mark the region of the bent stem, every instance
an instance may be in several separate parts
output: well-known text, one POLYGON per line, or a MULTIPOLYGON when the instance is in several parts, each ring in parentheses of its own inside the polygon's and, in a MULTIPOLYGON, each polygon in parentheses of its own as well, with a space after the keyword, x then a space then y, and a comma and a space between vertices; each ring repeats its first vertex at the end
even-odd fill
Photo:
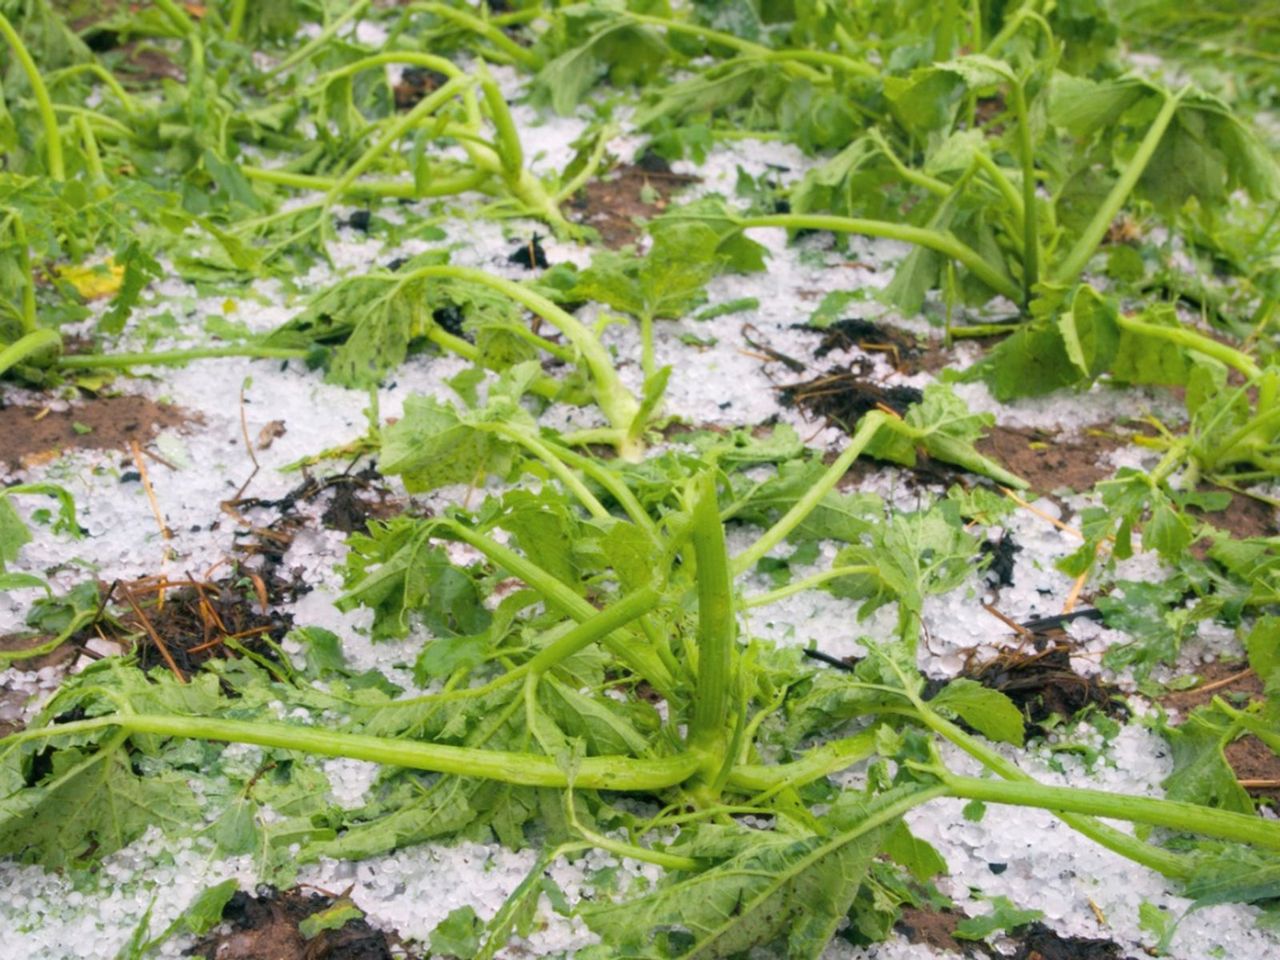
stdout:
POLYGON ((29 51, 10 21, 4 14, 0 12, 0 34, 8 44, 22 69, 32 90, 44 129, 47 164, 51 178, 57 181, 65 181, 65 169, 60 131, 52 102, 42 76, 29 51))
POLYGON ((1186 92, 1185 88, 1176 94, 1162 93, 1164 100, 1162 107, 1132 158, 1066 257, 1051 277, 1052 283, 1067 286, 1077 280, 1098 247, 1114 219, 1127 200, 1154 155, 1186 92))
POLYGON ((964 265, 980 280, 998 293, 1016 302, 1021 301, 1022 291, 1003 270, 992 265, 976 251, 950 233, 893 222, 868 219, 812 214, 777 214, 736 219, 737 225, 745 230, 755 227, 775 227, 790 230, 808 229, 857 234, 898 240, 932 250, 964 265))
MULTIPOLYGON (((245 743, 324 756, 357 759, 380 764, 492 780, 515 785, 566 788, 570 780, 555 758, 538 754, 490 750, 338 732, 329 729, 274 723, 169 715, 120 713, 23 731, 5 739, 7 745, 91 733, 114 728, 126 734, 148 734, 197 740, 245 743)), ((582 757, 573 779, 577 787, 635 792, 658 790, 683 783, 698 771, 699 759, 688 753, 647 760, 622 756, 582 757)))
POLYGON ((644 448, 640 440, 627 436, 641 405, 622 383, 607 351, 594 334, 571 315, 551 301, 521 284, 492 275, 478 269, 449 265, 432 265, 419 268, 401 278, 401 286, 420 279, 444 278, 471 282, 494 289, 519 303, 558 329, 573 346, 591 378, 593 398, 614 429, 620 432, 616 442, 620 454, 629 459, 637 459, 644 448))

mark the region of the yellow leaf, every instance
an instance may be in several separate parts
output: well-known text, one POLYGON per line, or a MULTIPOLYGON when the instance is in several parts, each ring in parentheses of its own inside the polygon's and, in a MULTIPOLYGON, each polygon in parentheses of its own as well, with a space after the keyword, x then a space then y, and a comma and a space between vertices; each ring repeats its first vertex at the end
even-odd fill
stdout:
POLYGON ((120 288, 124 272, 124 268, 107 259, 105 262, 92 265, 69 265, 56 268, 59 278, 69 282, 84 299, 89 300, 101 299, 115 294, 120 288))

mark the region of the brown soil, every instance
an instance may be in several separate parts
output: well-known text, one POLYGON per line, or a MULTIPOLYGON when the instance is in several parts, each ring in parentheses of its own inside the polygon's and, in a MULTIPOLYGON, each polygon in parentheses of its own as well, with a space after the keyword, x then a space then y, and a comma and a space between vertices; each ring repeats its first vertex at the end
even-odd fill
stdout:
MULTIPOLYGON (((1260 678, 1241 661, 1217 661, 1206 665, 1199 672, 1202 682, 1195 688, 1168 694, 1160 699, 1161 704, 1185 717, 1194 709, 1209 704, 1216 695, 1230 701, 1261 701, 1265 699, 1264 686, 1260 678)), ((1225 745, 1224 754, 1237 778, 1252 796, 1273 805, 1280 804, 1280 758, 1264 743, 1250 734, 1225 745)))
POLYGON ((964 918, 961 913, 904 906, 899 920, 895 925, 895 930, 904 936, 912 944, 921 944, 934 948, 968 956, 973 954, 974 944, 962 943, 954 938, 953 932, 958 922, 964 918))
POLYGON ((146 443, 163 429, 182 426, 198 418, 176 406, 164 406, 144 397, 126 395, 96 398, 74 405, 68 411, 58 412, 35 406, 10 405, 0 407, 0 460, 11 469, 43 463, 70 449, 127 449, 131 442, 146 443))
POLYGON ((1125 445, 1123 439, 1101 430, 1091 431, 1071 440, 1060 439, 1049 433, 996 426, 987 437, 976 445, 978 449, 1026 480, 1034 491, 1048 493, 1065 487, 1076 492, 1087 491, 1098 481, 1112 475, 1114 468, 1099 461, 1108 453, 1125 445))
POLYGON ((215 960, 390 960, 394 956, 405 956, 399 948, 398 939, 374 928, 363 918, 351 919, 337 929, 323 930, 308 941, 299 930, 299 923, 312 915, 339 905, 344 898, 295 888, 282 892, 264 885, 254 895, 241 891, 233 895, 223 911, 223 925, 200 939, 187 955, 215 960))
POLYGON ((447 79, 443 74, 421 67, 408 67, 402 72, 400 80, 393 88, 393 93, 396 110, 404 111, 410 109, 445 83, 447 79))
POLYGON ((1250 734, 1225 746, 1224 755, 1241 784, 1251 796, 1275 806, 1280 804, 1280 757, 1259 739, 1250 734))
POLYGON ((1158 699, 1162 705, 1185 716, 1198 707, 1208 705, 1216 695, 1229 700, 1237 697, 1249 700, 1262 700, 1264 696, 1262 681, 1241 661, 1220 661, 1203 665, 1197 672, 1202 682, 1194 688, 1169 693, 1158 699))
POLYGON ((642 222, 662 213, 673 195, 686 186, 697 181, 697 177, 674 173, 659 163, 649 163, 647 169, 639 165, 627 165, 617 168, 609 178, 593 180, 570 201, 569 207, 575 211, 577 221, 597 230, 605 246, 616 249, 634 242, 643 230, 642 222))
POLYGON ((1273 536, 1280 532, 1280 526, 1277 522, 1277 508, 1255 498, 1232 492, 1230 504, 1223 511, 1202 512, 1191 510, 1206 522, 1238 539, 1273 536))

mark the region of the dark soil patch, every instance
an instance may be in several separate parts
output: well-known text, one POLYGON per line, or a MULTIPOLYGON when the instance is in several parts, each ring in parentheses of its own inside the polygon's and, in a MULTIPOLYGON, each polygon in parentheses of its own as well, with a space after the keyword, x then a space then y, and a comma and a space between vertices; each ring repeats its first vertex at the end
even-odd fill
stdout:
POLYGON ((1027 735, 1035 733, 1035 727, 1058 717, 1069 720, 1091 706, 1121 720, 1129 715, 1117 690, 1093 676, 1083 676, 1073 669, 1069 658, 1076 647, 1059 625, 1041 632, 1029 632, 1022 647, 1002 652, 993 660, 979 664, 969 661, 961 674, 1003 694, 1011 699, 1023 714, 1027 735))
POLYGON ((260 886, 255 895, 240 891, 234 894, 223 910, 223 925, 200 939, 186 954, 215 960, 389 960, 406 955, 403 950, 392 951, 398 945, 397 938, 375 929, 362 917, 350 919, 337 929, 322 930, 309 940, 299 930, 299 924, 314 914, 351 904, 344 898, 295 888, 282 892, 270 886, 260 886))
POLYGON ((1120 945, 1111 940, 1080 937, 1063 937, 1040 922, 1032 922, 1013 937, 1016 947, 1012 960, 1121 960, 1129 955, 1120 945))
MULTIPOLYGON (((865 319, 852 318, 839 320, 821 330, 822 339, 814 351, 815 358, 821 358, 836 350, 858 349, 864 352, 884 354, 898 372, 911 373, 920 368, 920 359, 926 354, 926 349, 917 338, 909 333, 865 319)), ((797 325, 795 329, 813 329, 804 325, 797 325)))
POLYGON ((435 91, 447 81, 444 74, 421 67, 410 67, 404 68, 399 81, 393 86, 393 96, 396 109, 402 111, 410 110, 429 94, 435 91))
POLYGON ((197 418, 179 407, 161 405, 144 397, 127 395, 92 399, 61 412, 34 406, 13 405, 0 407, 0 457, 8 468, 37 465, 54 458, 69 449, 127 449, 131 442, 148 443, 161 429, 182 426, 197 418))
POLYGON ((219 581, 148 579, 111 585, 107 598, 117 611, 105 632, 122 641, 132 641, 137 650, 139 665, 144 669, 164 667, 186 678, 212 657, 235 657, 241 648, 272 660, 276 654, 272 643, 278 643, 292 626, 292 617, 272 612, 268 583, 259 574, 233 575, 219 581))
POLYGON ((569 205, 577 212, 578 221, 597 230, 605 246, 616 249, 634 242, 642 232, 641 222, 650 219, 664 212, 671 197, 685 186, 698 181, 696 176, 673 173, 664 165, 648 164, 655 169, 646 169, 639 165, 627 165, 617 168, 609 178, 591 181, 573 199, 569 205))
POLYGON ((887 408, 902 416, 909 406, 920 401, 923 396, 920 390, 908 386, 880 384, 869 377, 871 366, 867 361, 856 361, 847 367, 833 367, 821 375, 810 380, 778 388, 781 404, 798 408, 811 417, 818 418, 851 433, 862 416, 872 410, 887 408))
POLYGON ((1125 445, 1124 440, 1105 431, 1092 431, 1070 440, 1061 439, 1050 433, 995 426, 988 437, 976 444, 979 451, 1001 463, 1028 482, 1032 490, 1046 493, 1066 487, 1075 492, 1088 491, 1098 481, 1112 475, 1114 468, 1100 462, 1106 454, 1125 445))

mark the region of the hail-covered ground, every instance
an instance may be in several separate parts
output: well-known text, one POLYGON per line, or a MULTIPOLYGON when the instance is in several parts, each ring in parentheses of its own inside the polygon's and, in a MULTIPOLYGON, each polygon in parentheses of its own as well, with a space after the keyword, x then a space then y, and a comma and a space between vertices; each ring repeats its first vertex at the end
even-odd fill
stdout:
MULTIPOLYGON (((150 369, 116 383, 118 389, 176 405, 199 416, 190 426, 161 433, 152 447, 168 463, 150 462, 149 480, 172 537, 163 537, 142 484, 124 480, 133 460, 117 451, 77 451, 0 481, 54 480, 73 492, 87 536, 74 541, 44 532, 23 550, 18 567, 48 572, 61 589, 91 575, 107 580, 213 571, 233 555, 236 530, 218 505, 239 492, 254 469, 243 440, 282 420, 283 433, 255 455, 260 467, 243 494, 264 499, 280 497, 300 482, 284 465, 357 439, 368 429, 368 395, 328 385, 301 364, 221 358, 178 369, 150 369)), ((814 335, 798 331, 826 291, 881 288, 908 249, 895 242, 854 238, 843 253, 819 235, 789 245, 783 231, 757 230, 751 235, 770 250, 766 273, 716 278, 708 289, 711 305, 754 296, 759 308, 713 319, 658 323, 657 361, 673 366, 664 412, 693 425, 752 426, 774 418, 790 423, 815 447, 838 448, 845 435, 778 403, 777 386, 801 377, 762 359, 744 338, 745 323, 783 355, 809 356, 814 335)), ((963 817, 961 801, 937 800, 907 815, 912 832, 938 847, 950 869, 938 886, 969 914, 988 912, 987 897, 1004 894, 1021 907, 1038 909, 1058 933, 1113 939, 1134 956, 1154 939, 1138 925, 1143 901, 1178 915, 1190 905, 1163 878, 1093 844, 1044 811, 1001 807, 976 823, 963 817)), ((257 881, 253 859, 212 856, 212 843, 195 831, 180 840, 149 833, 90 872, 59 874, 0 862, 0 955, 29 958, 115 958, 147 910, 158 933, 203 889, 231 877, 250 890, 257 881)), ((419 845, 360 862, 326 861, 302 866, 298 881, 349 895, 372 922, 420 944, 454 908, 470 904, 482 919, 491 917, 532 866, 538 852, 469 843, 419 845)), ((397 206, 379 215, 441 225, 445 238, 388 244, 343 226, 329 265, 316 266, 297 286, 307 292, 394 258, 448 246, 454 262, 517 278, 527 275, 507 255, 539 225, 486 219, 464 201, 397 206)), ((298 531, 284 562, 313 588, 284 609, 298 626, 324 626, 340 634, 353 667, 377 669, 415 693, 410 665, 426 634, 420 630, 402 642, 370 643, 368 610, 337 611, 344 537, 315 523, 298 531)), ((1135 700, 1135 715, 1111 738, 1078 726, 1070 737, 1097 749, 1096 757, 1044 747, 1008 754, 1043 782, 1156 796, 1172 765, 1165 742, 1145 725, 1135 700)), ((859 623, 856 603, 812 591, 742 613, 746 634, 847 656, 861 652, 860 638, 889 639, 895 626, 892 608, 859 623)), ((1070 533, 1049 522, 1060 508, 1043 501, 1005 522, 1019 544, 1012 584, 999 591, 999 610, 1016 621, 1060 612, 1073 584, 1053 563, 1077 546, 1070 533)), ((1103 390, 999 405, 980 384, 956 388, 973 410, 991 411, 1001 424, 1079 432, 1093 424, 1152 412, 1176 420, 1176 407, 1159 395, 1103 390)), ((987 652, 1009 632, 984 609, 993 587, 977 570, 962 588, 926 602, 920 666, 931 676, 955 675, 972 651, 987 652)), ((254 283, 235 298, 204 298, 176 273, 154 287, 133 328, 144 328, 148 314, 172 312, 184 329, 200 329, 207 316, 230 316, 254 330, 273 329, 303 306, 273 281, 254 283)), ((1255 930, 1252 907, 1225 904, 1183 918, 1169 955, 1184 960, 1280 956, 1280 935, 1255 930)), ((689 194, 714 191, 731 199, 739 172, 794 181, 811 162, 793 147, 745 140, 716 147, 703 164, 675 166, 700 178, 689 194)), ((418 354, 393 373, 378 395, 381 417, 395 418, 413 392, 452 398, 445 381, 465 365, 455 357, 418 354)), ((563 169, 582 123, 515 109, 534 172, 563 169)), ((498 956, 567 957, 595 940, 585 926, 556 912, 544 897, 534 933, 498 956)), ((549 868, 571 903, 591 894, 591 878, 605 871, 657 880, 657 868, 595 852, 549 868)), ((324 763, 335 803, 356 807, 379 771, 372 764, 338 759, 324 763)), ((906 509, 916 509, 930 490, 887 466, 870 474, 861 486, 906 509)), ((1100 653, 1124 636, 1086 620, 1071 626, 1080 671, 1096 671, 1100 653)), ((887 943, 858 949, 836 939, 828 958, 917 958, 943 955, 894 935, 887 943)), ((637 330, 614 323, 605 338, 629 387, 641 386, 637 330)), ((27 673, 19 665, 0 674, 4 689, 29 692, 28 717, 59 680, 55 669, 27 673)), ((1238 650, 1230 634, 1207 625, 1184 653, 1187 667, 1238 650)), ((870 297, 850 310, 933 337, 940 308, 912 318, 892 314, 870 297)), ((878 352, 829 355, 830 363, 862 359, 882 382, 923 386, 930 375, 901 376, 878 352)), ((0 635, 19 629, 35 592, 14 590, 0 598, 0 635)), ((589 247, 545 240, 549 261, 590 262, 589 247)), ((556 427, 592 425, 590 410, 552 408, 543 421, 556 427)), ((1139 554, 1122 571, 1131 580, 1164 576, 1154 558, 1139 554)), ((259 748, 238 746, 226 750, 223 762, 255 770, 259 748)), ((1150 452, 1122 446, 1111 466, 1150 466, 1150 452)), ((623 133, 610 146, 610 153, 627 162, 641 142, 623 133)), ((451 488, 425 499, 437 505, 469 495, 451 488)), ((177 957, 191 940, 177 937, 161 949, 177 957)), ((972 773, 973 762, 958 754, 946 758, 958 770, 972 773)), ((731 537, 731 550, 749 543, 748 530, 731 537)), ((741 588, 748 594, 769 588, 748 578, 741 588)), ((857 766, 841 775, 853 784, 861 776, 857 766)))

